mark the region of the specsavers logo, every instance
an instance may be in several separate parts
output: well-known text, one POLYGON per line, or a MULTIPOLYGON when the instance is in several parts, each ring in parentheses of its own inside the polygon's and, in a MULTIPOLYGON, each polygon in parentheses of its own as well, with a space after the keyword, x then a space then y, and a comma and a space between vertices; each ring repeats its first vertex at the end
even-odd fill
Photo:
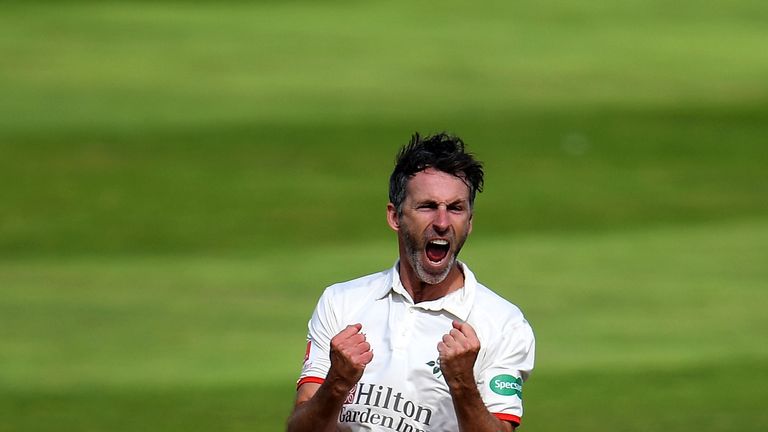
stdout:
POLYGON ((502 374, 494 377, 490 380, 490 387, 492 391, 500 395, 507 396, 516 396, 522 400, 522 378, 516 378, 513 376, 506 374, 502 374))

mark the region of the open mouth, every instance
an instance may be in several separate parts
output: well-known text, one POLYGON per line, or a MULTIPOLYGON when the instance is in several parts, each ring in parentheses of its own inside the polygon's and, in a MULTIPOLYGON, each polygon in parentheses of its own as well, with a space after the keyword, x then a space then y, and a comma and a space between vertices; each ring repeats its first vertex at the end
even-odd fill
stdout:
POLYGON ((437 239, 428 242, 425 249, 427 258, 434 263, 438 263, 444 259, 447 255, 450 249, 450 244, 447 240, 437 239))

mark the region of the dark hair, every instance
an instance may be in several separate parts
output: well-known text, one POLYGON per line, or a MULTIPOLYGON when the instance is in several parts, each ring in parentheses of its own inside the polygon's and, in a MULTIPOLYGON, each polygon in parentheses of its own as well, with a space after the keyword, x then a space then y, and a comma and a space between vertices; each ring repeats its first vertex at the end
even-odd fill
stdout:
POLYGON ((422 138, 418 133, 414 133, 409 143, 401 148, 397 155, 395 167, 390 177, 389 186, 389 200, 397 209, 399 214, 402 209, 402 204, 405 198, 407 184, 412 176, 428 168, 433 168, 460 178, 466 183, 470 190, 470 207, 473 206, 476 193, 482 191, 484 173, 482 163, 476 160, 472 154, 465 152, 465 144, 460 138, 444 133, 440 133, 422 138))

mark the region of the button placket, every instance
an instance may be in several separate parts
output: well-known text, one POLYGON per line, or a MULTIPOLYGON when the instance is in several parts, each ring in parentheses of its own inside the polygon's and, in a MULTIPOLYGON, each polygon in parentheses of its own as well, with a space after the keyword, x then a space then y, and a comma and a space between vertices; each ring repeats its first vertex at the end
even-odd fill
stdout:
POLYGON ((413 326, 415 317, 413 306, 407 305, 409 306, 405 306, 407 311, 401 318, 397 324, 398 328, 395 333, 396 334, 395 349, 404 349, 408 347, 410 343, 412 331, 411 330, 413 326))

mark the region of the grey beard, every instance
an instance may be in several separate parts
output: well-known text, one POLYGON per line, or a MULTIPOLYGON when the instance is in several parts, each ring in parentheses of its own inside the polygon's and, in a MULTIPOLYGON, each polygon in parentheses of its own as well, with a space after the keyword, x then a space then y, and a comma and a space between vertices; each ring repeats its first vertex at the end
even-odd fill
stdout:
POLYGON ((410 255, 411 259, 411 264, 420 280, 425 283, 431 285, 435 285, 444 281, 450 272, 455 262, 455 256, 451 256, 449 265, 440 274, 434 274, 427 272, 427 270, 422 267, 421 263, 418 259, 418 253, 415 252, 410 255))
POLYGON ((437 274, 429 273, 421 264, 419 250, 413 247, 412 238, 406 234, 405 236, 406 250, 409 262, 419 279, 423 282, 430 285, 435 285, 444 281, 447 277, 455 263, 456 257, 455 253, 451 255, 449 264, 444 270, 437 274))

